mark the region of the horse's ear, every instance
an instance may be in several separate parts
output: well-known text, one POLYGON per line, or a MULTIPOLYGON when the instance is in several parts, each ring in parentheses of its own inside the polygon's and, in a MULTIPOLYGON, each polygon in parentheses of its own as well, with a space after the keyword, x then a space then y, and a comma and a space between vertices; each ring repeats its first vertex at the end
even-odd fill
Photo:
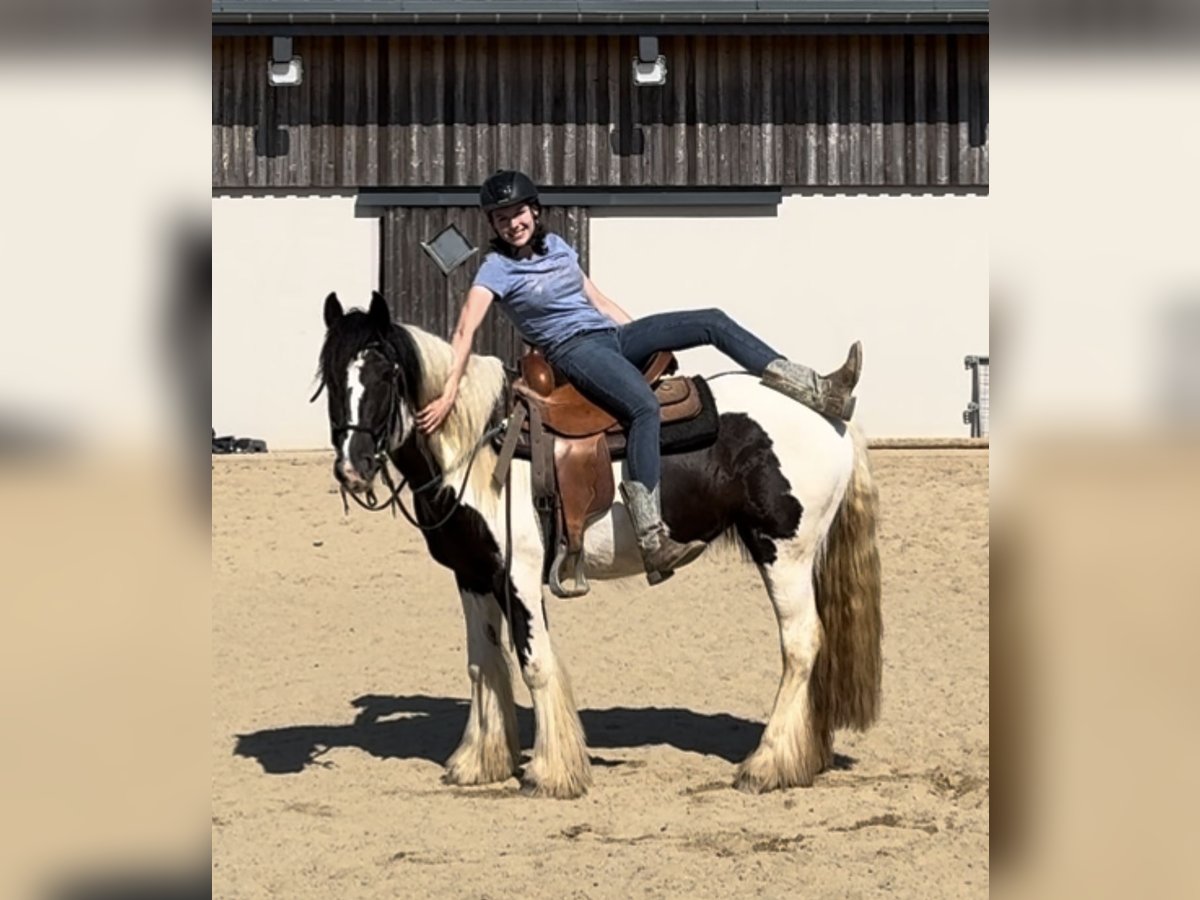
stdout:
POLYGON ((343 308, 335 292, 331 292, 326 298, 324 304, 324 321, 328 329, 332 328, 335 323, 340 320, 344 313, 343 308))
POLYGON ((378 291, 373 291, 368 313, 369 321, 376 330, 382 333, 388 332, 391 327, 391 314, 385 299, 378 291))

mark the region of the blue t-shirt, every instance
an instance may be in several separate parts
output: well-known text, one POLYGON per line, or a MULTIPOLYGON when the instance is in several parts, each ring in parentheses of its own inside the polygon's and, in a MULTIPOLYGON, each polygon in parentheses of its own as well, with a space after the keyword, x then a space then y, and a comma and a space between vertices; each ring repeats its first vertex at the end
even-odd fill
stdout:
POLYGON ((583 292, 584 278, 575 250, 556 234, 549 234, 546 240, 547 254, 526 259, 511 259, 493 251, 486 256, 472 284, 485 287, 493 293, 500 307, 528 342, 546 351, 570 337, 586 331, 615 329, 617 324, 594 307, 583 292))

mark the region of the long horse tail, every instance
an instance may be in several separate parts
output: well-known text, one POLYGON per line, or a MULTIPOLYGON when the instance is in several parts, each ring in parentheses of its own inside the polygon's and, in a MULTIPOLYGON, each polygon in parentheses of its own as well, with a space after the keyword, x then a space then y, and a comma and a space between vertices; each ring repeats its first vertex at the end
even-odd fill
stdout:
POLYGON ((855 426, 847 426, 854 448, 853 474, 832 523, 816 568, 815 581, 817 610, 824 629, 824 639, 810 683, 814 710, 827 728, 867 729, 877 718, 880 700, 882 667, 881 567, 876 538, 878 494, 870 468, 866 439, 855 426))

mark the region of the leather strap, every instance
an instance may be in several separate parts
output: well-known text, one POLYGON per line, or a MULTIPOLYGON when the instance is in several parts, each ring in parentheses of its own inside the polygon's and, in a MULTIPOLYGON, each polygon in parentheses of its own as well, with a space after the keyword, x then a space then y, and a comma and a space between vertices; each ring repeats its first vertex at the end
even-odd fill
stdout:
POLYGON ((558 544, 558 508, 554 462, 554 438, 543 427, 540 405, 532 402, 529 407, 530 421, 529 433, 531 445, 531 490, 533 502, 542 530, 545 550, 541 583, 546 584, 558 544))
POLYGON ((521 431, 527 415, 527 406, 523 403, 516 403, 509 418, 506 428, 505 437, 498 455, 492 478, 493 487, 499 489, 507 482, 509 470, 521 435, 521 431))

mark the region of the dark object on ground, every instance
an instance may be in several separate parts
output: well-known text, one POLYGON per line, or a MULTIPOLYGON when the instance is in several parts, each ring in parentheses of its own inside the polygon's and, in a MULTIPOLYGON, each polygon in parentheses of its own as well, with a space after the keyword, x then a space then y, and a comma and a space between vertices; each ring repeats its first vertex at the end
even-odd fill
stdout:
POLYGON ((250 438, 236 438, 232 436, 217 437, 215 431, 212 429, 212 454, 253 453, 264 453, 269 451, 264 440, 250 438))

